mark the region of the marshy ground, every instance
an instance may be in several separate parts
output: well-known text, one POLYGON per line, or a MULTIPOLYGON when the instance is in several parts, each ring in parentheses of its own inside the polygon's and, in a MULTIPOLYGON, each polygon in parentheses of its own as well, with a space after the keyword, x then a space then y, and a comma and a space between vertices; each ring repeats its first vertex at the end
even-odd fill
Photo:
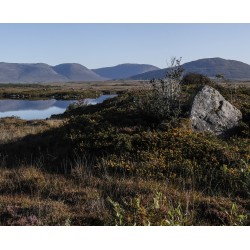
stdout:
POLYGON ((57 83, 51 83, 29 84, 0 84, 0 98, 3 99, 45 99, 52 98, 73 100, 71 99, 91 98, 99 96, 102 93, 123 93, 127 91, 132 89, 136 89, 146 85, 144 81, 135 81, 124 80, 120 81, 116 81, 94 82, 87 82, 57 83))
MULTIPOLYGON (((152 117, 146 116, 137 108, 136 101, 146 91, 137 91, 138 83, 129 85, 100 87, 101 83, 93 83, 87 86, 93 91, 121 91, 126 92, 118 97, 95 106, 80 107, 70 110, 63 115, 46 120, 26 121, 15 118, 0 118, 0 225, 7 225, 250 225, 250 148, 249 125, 250 109, 250 87, 229 87, 216 86, 224 97, 243 112, 243 120, 239 126, 224 138, 219 138, 211 134, 192 132, 186 113, 188 109, 188 98, 197 87, 190 85, 183 87, 183 113, 176 123, 169 126, 167 121, 155 121, 152 117)), ((10 86, 6 88, 1 86, 0 93, 29 92, 33 98, 40 98, 43 86, 38 87, 10 86)), ((69 91, 80 93, 87 88, 76 84, 73 91, 67 84, 60 91, 58 86, 51 85, 51 93, 69 91)))

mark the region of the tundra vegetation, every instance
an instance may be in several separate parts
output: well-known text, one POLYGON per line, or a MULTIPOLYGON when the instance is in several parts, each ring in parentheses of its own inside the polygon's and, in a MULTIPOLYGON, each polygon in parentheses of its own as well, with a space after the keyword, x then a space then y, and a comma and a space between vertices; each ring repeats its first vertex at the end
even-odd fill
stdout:
POLYGON ((3 99, 29 99, 29 100, 53 98, 63 100, 81 99, 88 98, 94 98, 102 94, 110 94, 114 93, 121 94, 129 90, 135 89, 142 85, 143 81, 120 80, 122 81, 91 82, 76 82, 60 83, 20 84, 12 84, 14 83, 6 84, 0 84, 0 98, 3 99))
POLYGON ((207 132, 199 133, 192 131, 189 119, 190 101, 201 85, 208 84, 217 89, 229 102, 232 94, 231 86, 222 86, 204 77, 192 75, 184 77, 185 83, 181 81, 182 70, 178 60, 174 60, 172 69, 164 79, 153 81, 148 88, 129 91, 105 102, 94 106, 79 105, 52 119, 42 121, 25 121, 15 118, 2 118, 0 124, 0 225, 162 225, 166 226, 177 225, 250 225, 250 87, 234 87, 232 104, 242 111, 243 118, 239 125, 221 137, 207 132))

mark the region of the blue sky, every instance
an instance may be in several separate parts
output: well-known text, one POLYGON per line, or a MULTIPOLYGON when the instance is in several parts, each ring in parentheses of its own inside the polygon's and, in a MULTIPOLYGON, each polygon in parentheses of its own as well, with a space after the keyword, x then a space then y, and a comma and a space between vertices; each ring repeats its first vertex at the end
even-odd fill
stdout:
POLYGON ((237 60, 250 64, 250 55, 249 51, 250 37, 250 24, 145 24, 67 24, 6 24, 0 23, 0 61, 5 62, 19 62, 30 63, 43 62, 51 65, 55 65, 60 63, 73 62, 79 63, 89 68, 96 68, 115 65, 123 63, 140 63, 151 64, 162 68, 167 67, 167 62, 173 56, 182 57, 182 63, 202 58, 218 57, 237 60))

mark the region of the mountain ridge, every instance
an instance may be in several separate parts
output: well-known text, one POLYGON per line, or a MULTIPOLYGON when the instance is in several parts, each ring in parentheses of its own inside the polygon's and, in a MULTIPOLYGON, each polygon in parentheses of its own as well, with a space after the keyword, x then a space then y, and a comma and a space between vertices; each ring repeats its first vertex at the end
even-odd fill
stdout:
MULTIPOLYGON (((118 79, 135 80, 150 80, 154 78, 163 78, 165 75, 168 68, 162 69, 152 65, 148 64, 125 63, 114 66, 95 69, 90 69, 78 63, 64 63, 53 66, 45 63, 12 63, 0 62, 0 83, 30 83, 53 82, 67 82, 90 81, 102 81, 118 79)), ((216 58, 206 58, 195 60, 185 63, 181 66, 185 69, 184 73, 193 72, 202 74, 207 76, 213 78, 218 74, 223 74, 227 79, 236 80, 250 80, 250 65, 240 61, 215 57, 216 58)))
POLYGON ((45 63, 10 63, 0 62, 0 83, 26 83, 49 82, 59 82, 82 81, 102 81, 108 79, 101 77, 89 69, 84 66, 80 64, 72 63, 68 63, 52 66, 45 63))
POLYGON ((159 69, 161 69, 153 65, 148 64, 128 63, 122 63, 124 64, 119 64, 115 66, 105 67, 100 68, 96 69, 92 69, 92 71, 93 71, 103 77, 104 77, 112 79, 123 79, 131 77, 131 76, 143 73, 154 70, 159 69))
MULTIPOLYGON (((190 72, 202 74, 207 76, 213 78, 218 74, 223 74, 225 78, 233 80, 250 80, 250 65, 237 60, 225 59, 216 57, 214 58, 205 58, 192 61, 183 64, 182 66, 184 69, 184 73, 188 73, 190 72)), ((130 77, 129 79, 134 80, 149 80, 155 78, 163 78, 167 72, 168 68, 152 71, 130 77)))
POLYGON ((84 80, 91 81, 98 81, 107 80, 106 78, 102 77, 86 67, 80 64, 76 63, 64 63, 52 67, 57 73, 62 75, 66 77, 72 81, 81 81, 83 78, 83 74, 84 76, 84 80))

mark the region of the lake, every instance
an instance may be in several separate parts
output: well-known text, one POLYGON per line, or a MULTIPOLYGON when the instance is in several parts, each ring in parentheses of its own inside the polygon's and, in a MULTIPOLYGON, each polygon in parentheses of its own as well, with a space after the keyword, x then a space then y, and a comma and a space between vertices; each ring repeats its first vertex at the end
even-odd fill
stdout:
MULTIPOLYGON (((18 100, 8 99, 6 100, 0 100, 0 118, 9 117, 15 116, 25 120, 44 119, 49 118, 51 115, 64 113, 70 104, 76 102, 75 100, 58 100, 54 99, 44 100, 18 100)), ((84 103, 88 105, 94 105, 102 102, 109 99, 114 97, 118 95, 102 95, 95 99, 88 98, 83 100, 84 103)))

